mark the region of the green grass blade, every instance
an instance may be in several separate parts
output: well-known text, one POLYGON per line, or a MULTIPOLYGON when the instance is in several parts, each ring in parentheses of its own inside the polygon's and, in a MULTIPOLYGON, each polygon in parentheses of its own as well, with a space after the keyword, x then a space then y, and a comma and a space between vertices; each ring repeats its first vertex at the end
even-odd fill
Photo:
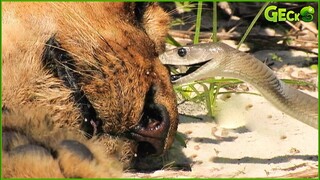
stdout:
POLYGON ((217 2, 213 2, 213 21, 212 38, 210 38, 214 41, 212 42, 217 42, 217 25, 218 27, 217 18, 217 2))
POLYGON ((265 8, 269 5, 270 2, 266 2, 261 8, 251 23, 243 36, 239 43, 237 47, 237 49, 239 49, 241 45, 245 40, 248 35, 256 22, 260 16, 263 12, 265 8))
POLYGON ((179 47, 181 47, 181 44, 175 40, 172 36, 168 34, 166 39, 166 43, 179 47))
POLYGON ((299 80, 287 79, 280 79, 287 84, 297 85, 304 86, 315 86, 313 83, 299 80))
POLYGON ((198 44, 199 42, 200 32, 201 24, 202 8, 202 2, 200 1, 199 0, 197 10, 196 25, 194 40, 194 44, 198 44))

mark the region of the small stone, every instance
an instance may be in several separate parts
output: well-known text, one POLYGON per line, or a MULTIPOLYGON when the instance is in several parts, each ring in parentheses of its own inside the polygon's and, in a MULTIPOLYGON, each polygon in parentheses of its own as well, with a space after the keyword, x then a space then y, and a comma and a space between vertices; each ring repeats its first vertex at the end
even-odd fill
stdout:
POLYGON ((197 157, 199 155, 196 154, 194 154, 189 157, 192 159, 193 159, 197 157))
POLYGON ((283 140, 287 138, 287 136, 283 135, 279 137, 281 138, 279 139, 283 140))
POLYGON ((291 148, 290 151, 291 154, 296 154, 300 153, 300 150, 299 150, 295 148, 291 148))
POLYGON ((245 108, 245 110, 249 111, 248 110, 253 107, 253 105, 252 104, 248 104, 245 108))

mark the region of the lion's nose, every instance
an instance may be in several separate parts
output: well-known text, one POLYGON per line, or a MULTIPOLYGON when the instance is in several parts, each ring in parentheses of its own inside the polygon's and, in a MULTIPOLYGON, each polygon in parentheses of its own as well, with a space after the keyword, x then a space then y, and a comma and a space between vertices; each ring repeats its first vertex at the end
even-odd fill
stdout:
POLYGON ((156 87, 152 86, 149 90, 146 95, 145 103, 142 117, 139 123, 131 130, 130 134, 131 138, 138 142, 138 147, 137 152, 138 156, 142 157, 150 155, 158 155, 162 154, 164 150, 165 142, 170 126, 169 114, 165 106, 158 104, 154 102, 154 96, 156 91, 156 87))

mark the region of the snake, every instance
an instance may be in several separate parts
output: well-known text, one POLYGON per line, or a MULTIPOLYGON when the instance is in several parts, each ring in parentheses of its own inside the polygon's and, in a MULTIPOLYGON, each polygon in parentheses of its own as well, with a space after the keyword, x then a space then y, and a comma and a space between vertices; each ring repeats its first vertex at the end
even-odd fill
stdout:
POLYGON ((198 69, 177 79, 172 80, 172 83, 177 85, 219 76, 239 79, 250 84, 266 99, 277 108, 281 111, 298 120, 318 130, 318 99, 301 91, 298 90, 278 79, 274 72, 265 64, 251 55, 233 48, 228 45, 221 42, 217 42, 215 43, 203 43, 179 47, 166 51, 158 57, 164 65, 178 65, 191 66, 197 64, 202 64, 198 69))

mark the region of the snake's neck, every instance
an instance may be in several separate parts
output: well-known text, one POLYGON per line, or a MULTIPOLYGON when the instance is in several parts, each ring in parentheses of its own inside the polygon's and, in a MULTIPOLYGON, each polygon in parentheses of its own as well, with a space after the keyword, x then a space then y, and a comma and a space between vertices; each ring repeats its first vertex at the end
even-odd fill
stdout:
POLYGON ((216 75, 235 78, 240 79, 250 84, 256 88, 263 96, 275 106, 282 111, 307 124, 313 127, 318 128, 318 99, 311 96, 293 88, 287 85, 282 81, 278 79, 271 69, 263 63, 252 56, 248 54, 238 51, 234 51, 234 52, 226 54, 224 58, 220 63, 219 68, 215 70, 216 75))

